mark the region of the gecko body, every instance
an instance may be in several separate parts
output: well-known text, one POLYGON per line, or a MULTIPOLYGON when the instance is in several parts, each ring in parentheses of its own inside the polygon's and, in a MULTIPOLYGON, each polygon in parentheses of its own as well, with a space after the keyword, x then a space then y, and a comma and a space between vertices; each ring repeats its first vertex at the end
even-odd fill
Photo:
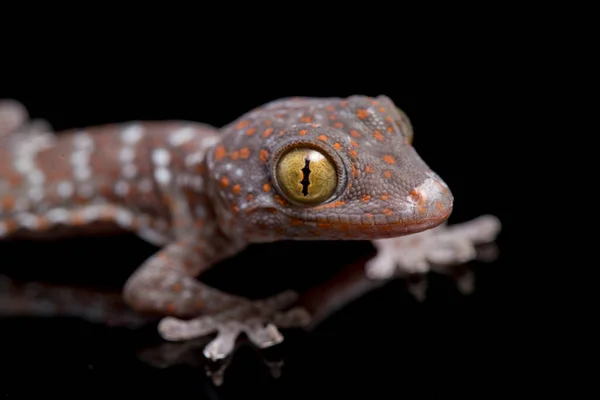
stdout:
POLYGON ((371 97, 357 95, 346 98, 289 98, 273 101, 248 112, 220 129, 204 124, 181 121, 153 122, 133 122, 78 129, 56 135, 43 129, 15 129, 18 114, 6 112, 0 127, 0 238, 51 238, 74 234, 131 231, 161 248, 139 267, 124 286, 124 298, 134 310, 186 318, 214 314, 247 306, 253 302, 205 285, 196 278, 214 264, 237 253, 250 244, 286 240, 371 240, 397 237, 432 229, 446 221, 452 210, 453 196, 444 181, 427 166, 412 146, 412 127, 406 115, 386 96, 371 97))

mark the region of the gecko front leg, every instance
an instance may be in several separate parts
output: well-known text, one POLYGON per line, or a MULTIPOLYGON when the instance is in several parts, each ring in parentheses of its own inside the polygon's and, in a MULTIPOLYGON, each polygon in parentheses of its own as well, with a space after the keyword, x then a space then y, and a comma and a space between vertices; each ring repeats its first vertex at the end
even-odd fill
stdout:
POLYGON ((292 292, 284 292, 271 298, 255 301, 223 292, 200 282, 194 277, 210 266, 198 247, 186 241, 180 241, 168 245, 150 258, 133 274, 125 285, 124 296, 127 303, 137 311, 170 315, 159 324, 159 331, 166 340, 187 340, 217 331, 219 335, 205 348, 205 355, 214 360, 226 357, 232 350, 238 335, 244 332, 258 347, 267 347, 281 342, 283 338, 275 326, 303 325, 308 322, 307 313, 299 309, 292 309, 287 312, 281 312, 292 304, 298 296, 292 292), (187 321, 179 318, 193 317, 198 317, 187 321))

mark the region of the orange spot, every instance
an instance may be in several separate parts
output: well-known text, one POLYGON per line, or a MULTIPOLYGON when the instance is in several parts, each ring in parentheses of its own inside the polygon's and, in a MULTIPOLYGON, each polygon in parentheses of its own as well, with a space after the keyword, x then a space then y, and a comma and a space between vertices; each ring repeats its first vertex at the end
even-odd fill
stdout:
POLYGON ((302 220, 298 219, 292 219, 291 222, 292 227, 293 226, 297 226, 302 225, 305 223, 302 220))
POLYGON ((392 171, 387 170, 389 171, 385 171, 384 174, 385 178, 389 178, 387 179, 391 178, 392 173, 390 172, 392 171))
POLYGON ((21 175, 17 174, 13 174, 8 177, 8 182, 9 182, 11 186, 18 186, 21 184, 22 180, 22 179, 21 175))
POLYGON ((304 123, 308 123, 312 122, 312 117, 310 116, 302 116, 304 117, 300 118, 300 121, 304 123))
POLYGON ((331 105, 328 106, 324 108, 327 109, 325 110, 332 112, 330 111, 335 111, 335 107, 331 105))
POLYGON ((86 220, 85 219, 81 213, 77 213, 73 215, 72 216, 70 222, 73 225, 77 226, 81 226, 86 224, 86 220))
POLYGON ((322 141, 327 141, 327 136, 323 135, 321 135, 317 138, 322 141))
POLYGON ((250 153, 250 149, 247 147, 245 147, 241 149, 239 153, 240 153, 240 157, 243 159, 247 159, 249 157, 250 153))
POLYGON ((392 118, 390 116, 386 116, 385 119, 386 122, 392 122, 392 118))
POLYGON ((375 130, 373 135, 375 139, 380 141, 384 140, 384 137, 379 130, 375 130))
POLYGON ((422 205, 420 205, 417 207, 417 211, 422 214, 425 214, 427 210, 426 211, 426 207, 422 205))
POLYGON ((232 211, 235 213, 238 213, 239 211, 239 207, 237 205, 233 205, 232 207, 232 211))
POLYGON ((373 106, 376 106, 380 103, 376 100, 372 100, 371 103, 373 106))
POLYGON ((334 145, 334 148, 338 150, 340 150, 342 147, 343 146, 339 143, 337 141, 334 145))
POLYGON ((434 181, 434 183, 444 192, 442 193, 447 193, 448 191, 448 189, 437 180, 434 181))
POLYGON ((351 172, 353 176, 354 177, 358 177, 359 175, 359 171, 355 166, 354 164, 351 164, 351 172))
POLYGON ((266 192, 269 192, 271 188, 269 184, 267 183, 266 182, 263 186, 263 190, 266 192))
POLYGON ((181 283, 176 283, 172 285, 171 288, 173 292, 179 292, 181 291, 183 287, 181 283))
POLYGON ((165 308, 166 312, 170 314, 174 314, 176 310, 176 308, 174 304, 172 303, 167 303, 165 306, 165 308))
POLYGON ((352 150, 349 150, 349 154, 354 158, 355 158, 359 155, 358 154, 355 150, 350 149, 352 150))
POLYGON ((275 200, 280 204, 282 205, 286 205, 288 203, 285 200, 278 195, 274 195, 275 200))
POLYGON ((385 107, 379 107, 379 111, 382 113, 386 113, 386 111, 385 107))
POLYGON ((357 138, 361 136, 359 132, 355 130, 351 130, 350 132, 351 136, 357 138))
POLYGON ((359 148, 359 147, 358 143, 353 140, 351 140, 350 143, 353 147, 358 148, 359 148))
POLYGON ((272 121, 268 119, 264 121, 264 123, 267 127, 268 126, 272 125, 272 121))
POLYGON ((215 150, 215 157, 217 161, 219 161, 223 159, 226 155, 226 150, 224 146, 220 145, 221 146, 217 146, 215 150))
POLYGON ((236 194, 236 195, 240 193, 241 189, 241 188, 239 184, 235 184, 232 189, 233 193, 236 194))
POLYGON ((339 129, 343 128, 344 125, 340 122, 336 122, 332 125, 335 125, 333 126, 339 129))
POLYGON ((348 101, 347 100, 343 100, 340 102, 340 106, 342 107, 346 107, 348 105, 348 101))
POLYGON ((385 155, 383 158, 383 160, 387 163, 391 165, 396 163, 394 162, 396 162, 394 157, 389 155, 385 155))
POLYGON ((382 198, 380 199, 384 201, 388 200, 388 195, 386 194, 382 194, 380 198, 382 198))
POLYGON ((339 207, 345 204, 345 202, 343 201, 336 201, 334 202, 314 207, 314 209, 326 209, 339 207))
POLYGON ((51 224, 49 218, 45 216, 40 216, 42 217, 38 217, 38 229, 43 230, 47 229, 51 227, 51 224))
POLYGON ((300 130, 298 134, 301 136, 302 136, 306 135, 308 131, 305 129, 301 129, 303 130, 300 130))
POLYGON ((246 135, 251 136, 256 132, 256 129, 254 128, 249 128, 248 130, 247 128, 246 135))
POLYGON ((389 209, 386 209, 382 210, 382 213, 389 216, 390 215, 392 215, 392 213, 389 209))
POLYGON ((268 159, 269 153, 267 150, 263 149, 260 152, 260 158, 261 162, 265 163, 268 159))
POLYGON ((367 165, 366 168, 366 172, 368 173, 372 173, 374 172, 373 168, 369 165, 367 165))
POLYGON ((229 179, 226 177, 222 177, 220 181, 220 182, 223 187, 227 187, 229 184, 229 179))
POLYGON ((364 202, 368 202, 371 198, 371 196, 369 195, 364 195, 363 197, 362 195, 361 201, 364 202))
POLYGON ((238 151, 234 151, 230 153, 230 156, 231 160, 237 160, 239 157, 239 153, 238 151))
POLYGON ((361 109, 357 110, 356 114, 359 119, 363 119, 368 118, 369 114, 370 113, 366 110, 364 109, 361 109))
POLYGON ((332 115, 329 115, 329 119, 332 120, 336 120, 337 118, 338 117, 334 114, 330 114, 332 115))
POLYGON ((12 196, 6 196, 2 199, 3 209, 6 211, 11 210, 14 208, 16 201, 16 199, 12 196))
POLYGON ((441 201, 436 201, 435 206, 437 210, 441 212, 444 211, 444 207, 441 201))
POLYGON ((248 120, 244 120, 239 122, 238 123, 236 126, 237 129, 242 129, 248 126, 249 125, 249 121, 248 120))
POLYGON ((279 137, 283 136, 287 131, 288 130, 281 130, 278 134, 279 137))
POLYGON ((254 196, 253 194, 249 194, 246 196, 246 200, 248 201, 252 201, 254 200, 254 196))
POLYGON ((388 126, 387 129, 387 131, 391 133, 395 131, 394 130, 392 126, 388 126))
POLYGON ((274 129, 273 128, 270 128, 266 129, 263 133, 263 137, 267 138, 273 133, 274 129))
POLYGON ((318 228, 329 229, 333 226, 332 225, 331 223, 323 222, 317 222, 317 226, 318 228))

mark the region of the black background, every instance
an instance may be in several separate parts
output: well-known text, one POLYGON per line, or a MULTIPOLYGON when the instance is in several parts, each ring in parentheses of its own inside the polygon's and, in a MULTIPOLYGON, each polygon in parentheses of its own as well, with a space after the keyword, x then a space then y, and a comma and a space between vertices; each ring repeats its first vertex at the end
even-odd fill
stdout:
MULTIPOLYGON (((496 53, 471 49, 463 53, 454 48, 430 59, 410 58, 395 48, 348 50, 299 42, 294 48, 256 41, 222 47, 226 51, 208 52, 199 41, 184 45, 146 38, 129 43, 124 51, 99 40, 74 46, 63 54, 60 41, 29 44, 23 53, 6 53, 14 60, 0 89, 0 98, 14 98, 25 104, 33 117, 48 119, 56 130, 137 119, 190 119, 220 126, 259 104, 284 96, 335 96, 387 94, 411 118, 415 131, 415 147, 428 164, 450 185, 455 197, 455 208, 449 223, 462 222, 487 213, 500 217, 504 228, 497 242, 501 254, 495 263, 469 263, 476 274, 475 293, 462 297, 448 279, 433 274, 428 301, 419 305, 409 295, 402 281, 395 281, 347 306, 311 333, 291 332, 283 346, 274 352, 286 361, 281 378, 271 380, 258 353, 242 348, 227 371, 223 387, 213 387, 201 367, 183 365, 163 369, 150 366, 135 357, 138 350, 156 339, 153 329, 134 331, 113 329, 72 319, 7 318, 0 321, 0 351, 3 367, 1 391, 13 398, 34 393, 60 396, 163 395, 192 398, 339 398, 361 394, 373 399, 430 397, 434 394, 486 397, 508 393, 527 376, 522 369, 528 362, 526 337, 518 335, 522 318, 518 303, 524 300, 518 284, 524 271, 515 250, 518 230, 512 212, 513 179, 507 169, 514 146, 510 102, 505 89, 510 79, 496 53)), ((56 244, 22 243, 1 245, 3 271, 21 276, 35 270, 35 279, 117 288, 127 276, 154 249, 134 237, 117 238, 76 239, 56 244)), ((294 244, 292 256, 319 253, 320 263, 289 263, 291 249, 285 244, 248 252, 226 267, 242 292, 265 286, 296 286, 323 272, 323 265, 340 263, 369 251, 371 247, 344 243, 316 244, 294 244), (270 258, 268 273, 258 264, 266 253, 270 258)))

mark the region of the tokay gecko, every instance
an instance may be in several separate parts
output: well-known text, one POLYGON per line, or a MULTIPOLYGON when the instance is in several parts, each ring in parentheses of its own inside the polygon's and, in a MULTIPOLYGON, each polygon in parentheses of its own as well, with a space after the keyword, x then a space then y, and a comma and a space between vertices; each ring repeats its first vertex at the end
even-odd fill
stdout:
POLYGON ((259 106, 220 129, 205 124, 185 121, 133 122, 75 129, 55 135, 44 120, 29 120, 25 108, 13 99, 0 101, 0 238, 23 239, 131 231, 161 249, 138 267, 122 288, 125 302, 136 311, 164 316, 158 328, 165 339, 180 340, 218 331, 221 339, 206 347, 205 354, 214 359, 224 357, 241 331, 262 348, 283 340, 276 327, 305 325, 311 318, 303 308, 293 306, 296 296, 290 291, 262 300, 251 300, 210 287, 196 278, 209 268, 252 244, 286 240, 372 240, 380 256, 367 264, 367 275, 374 278, 391 276, 394 268, 424 272, 436 258, 471 259, 474 243, 490 240, 499 230, 499 221, 490 215, 464 229, 443 230, 453 207, 453 195, 444 181, 426 165, 412 146, 413 130, 408 117, 386 96, 370 97, 357 95, 346 98, 284 98, 259 106), (425 235, 420 249, 397 241, 425 235), (456 245, 449 254, 443 243, 456 245))

